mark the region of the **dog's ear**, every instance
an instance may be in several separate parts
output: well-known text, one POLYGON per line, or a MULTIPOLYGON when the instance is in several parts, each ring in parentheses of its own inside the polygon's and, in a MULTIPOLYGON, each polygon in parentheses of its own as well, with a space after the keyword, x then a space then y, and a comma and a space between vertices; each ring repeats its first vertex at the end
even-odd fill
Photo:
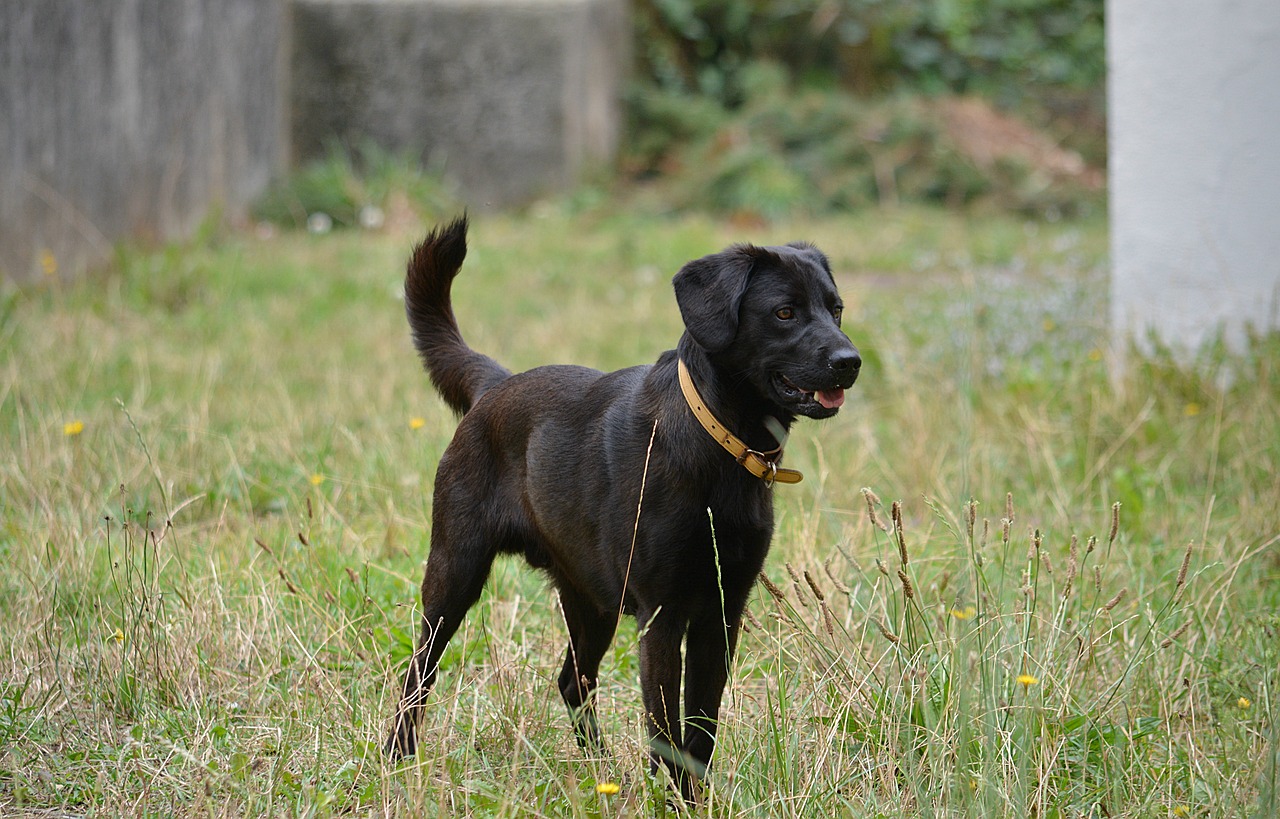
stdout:
POLYGON ((735 245, 727 250, 686 263, 672 280, 677 301, 685 326, 693 340, 709 352, 723 351, 731 344, 737 333, 739 309, 751 272, 764 250, 750 245, 735 245))

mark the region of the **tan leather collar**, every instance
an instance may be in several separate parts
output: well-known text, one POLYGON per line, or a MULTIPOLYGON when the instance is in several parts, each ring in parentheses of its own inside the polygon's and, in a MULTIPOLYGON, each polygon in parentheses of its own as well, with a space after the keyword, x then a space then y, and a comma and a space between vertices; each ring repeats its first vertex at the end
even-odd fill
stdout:
POLYGON ((680 385, 686 402, 703 428, 750 473, 770 486, 775 482, 791 484, 798 483, 803 479, 802 473, 796 470, 782 468, 778 465, 782 456, 782 447, 767 453, 752 450, 741 440, 724 428, 702 400, 683 361, 678 359, 678 369, 680 385))

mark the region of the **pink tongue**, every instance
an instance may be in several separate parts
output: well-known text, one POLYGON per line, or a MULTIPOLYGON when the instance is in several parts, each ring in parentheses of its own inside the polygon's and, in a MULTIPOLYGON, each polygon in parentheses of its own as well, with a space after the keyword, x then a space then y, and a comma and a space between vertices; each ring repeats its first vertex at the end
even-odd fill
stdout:
POLYGON ((822 406, 829 409, 837 408, 843 405, 844 401, 844 391, 841 387, 830 390, 820 390, 815 393, 815 397, 822 406))

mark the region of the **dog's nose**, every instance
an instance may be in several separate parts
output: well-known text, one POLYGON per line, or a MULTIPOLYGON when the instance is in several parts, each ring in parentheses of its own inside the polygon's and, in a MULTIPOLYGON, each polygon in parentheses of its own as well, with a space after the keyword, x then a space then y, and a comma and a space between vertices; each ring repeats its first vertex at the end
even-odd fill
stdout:
POLYGON ((829 365, 837 376, 855 375, 860 370, 861 359, 856 349, 838 350, 831 355, 829 365))

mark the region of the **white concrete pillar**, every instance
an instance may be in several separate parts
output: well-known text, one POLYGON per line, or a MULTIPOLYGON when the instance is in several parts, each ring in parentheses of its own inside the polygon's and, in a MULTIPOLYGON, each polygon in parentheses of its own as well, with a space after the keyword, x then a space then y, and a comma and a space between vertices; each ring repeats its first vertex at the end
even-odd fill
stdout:
POLYGON ((1110 215, 1113 281, 1111 314, 1114 339, 1123 346, 1131 336, 1144 345, 1150 333, 1175 348, 1191 352, 1222 329, 1229 344, 1239 347, 1247 324, 1266 330, 1280 327, 1280 0, 1107 0, 1107 20, 1110 215))

